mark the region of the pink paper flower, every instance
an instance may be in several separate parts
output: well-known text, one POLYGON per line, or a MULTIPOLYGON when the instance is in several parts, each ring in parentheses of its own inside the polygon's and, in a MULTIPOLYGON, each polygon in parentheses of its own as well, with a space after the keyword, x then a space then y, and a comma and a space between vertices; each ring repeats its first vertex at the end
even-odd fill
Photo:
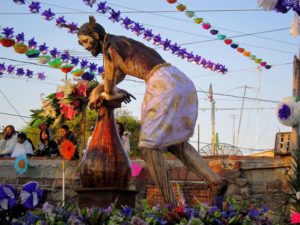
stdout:
POLYGON ((133 162, 131 164, 132 177, 134 177, 138 176, 141 172, 143 168, 140 164, 133 162))
POLYGON ((296 224, 300 223, 300 213, 296 212, 294 212, 291 216, 290 218, 291 222, 291 224, 296 224))
POLYGON ((62 92, 57 92, 56 94, 56 98, 59 100, 63 99, 64 97, 64 93, 62 92))
POLYGON ((85 81, 78 81, 78 83, 76 87, 76 95, 79 96, 86 96, 86 94, 88 83, 85 81))
POLYGON ((63 115, 65 119, 73 119, 78 112, 75 110, 73 108, 70 104, 67 104, 61 103, 60 108, 61 106, 61 110, 60 110, 62 115, 63 115))

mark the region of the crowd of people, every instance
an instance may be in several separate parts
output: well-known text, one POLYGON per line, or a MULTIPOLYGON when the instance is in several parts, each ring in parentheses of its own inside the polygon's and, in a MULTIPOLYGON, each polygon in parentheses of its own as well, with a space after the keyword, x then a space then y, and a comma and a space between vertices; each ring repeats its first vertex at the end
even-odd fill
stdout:
MULTIPOLYGON (((72 159, 79 159, 78 143, 74 133, 70 129, 68 125, 62 125, 60 128, 60 134, 59 138, 55 141, 51 132, 48 128, 41 129, 39 135, 39 141, 36 149, 31 139, 23 132, 17 132, 13 125, 8 125, 3 129, 2 138, 0 141, 0 157, 17 157, 20 155, 34 156, 55 157, 60 157, 60 152, 59 150, 60 146, 65 139, 73 143, 75 147, 75 153, 72 159)), ((125 131, 122 123, 117 123, 118 132, 123 143, 125 150, 128 154, 130 150, 129 137, 130 133, 125 131)), ((87 149, 91 140, 94 128, 94 125, 90 129, 91 134, 87 141, 86 148, 83 152, 87 149)))

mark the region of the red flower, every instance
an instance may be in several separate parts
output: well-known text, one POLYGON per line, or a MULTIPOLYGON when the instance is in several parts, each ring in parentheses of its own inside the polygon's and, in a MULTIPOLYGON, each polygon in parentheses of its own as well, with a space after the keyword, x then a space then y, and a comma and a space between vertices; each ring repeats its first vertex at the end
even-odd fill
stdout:
POLYGON ((62 115, 64 115, 64 118, 67 119, 73 119, 78 112, 75 110, 73 108, 70 104, 67 104, 61 103, 61 110, 60 110, 62 115))
POLYGON ((179 206, 175 208, 175 212, 181 217, 185 216, 184 215, 184 206, 182 205, 180 206, 179 206))
POLYGON ((86 96, 87 86, 88 86, 88 82, 84 81, 78 81, 78 84, 76 86, 76 95, 79 96, 86 96))
POLYGON ((56 93, 56 98, 59 100, 63 99, 64 95, 64 93, 63 92, 60 92, 56 93))
POLYGON ((75 146, 72 142, 68 140, 64 140, 60 145, 59 150, 62 157, 66 160, 70 160, 73 156, 75 152, 75 146))

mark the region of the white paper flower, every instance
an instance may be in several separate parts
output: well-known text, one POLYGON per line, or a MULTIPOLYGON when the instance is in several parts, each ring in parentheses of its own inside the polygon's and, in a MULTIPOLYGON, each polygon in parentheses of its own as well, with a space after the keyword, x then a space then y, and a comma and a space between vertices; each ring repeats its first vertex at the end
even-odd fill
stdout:
POLYGON ((267 11, 271 11, 271 10, 275 9, 276 3, 277 5, 278 0, 257 0, 257 4, 259 8, 260 7, 267 11))
POLYGON ((276 115, 279 121, 280 122, 284 125, 289 126, 293 126, 299 123, 300 117, 300 101, 296 102, 294 97, 287 97, 283 99, 283 101, 278 104, 277 108, 276 115))

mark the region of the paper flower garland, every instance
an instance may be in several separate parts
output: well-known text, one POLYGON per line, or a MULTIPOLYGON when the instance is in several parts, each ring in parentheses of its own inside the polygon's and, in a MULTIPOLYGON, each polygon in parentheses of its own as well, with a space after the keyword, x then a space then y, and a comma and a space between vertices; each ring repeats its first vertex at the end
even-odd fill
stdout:
MULTIPOLYGON (((193 52, 187 52, 186 49, 179 47, 176 43, 172 44, 169 42, 165 42, 169 39, 162 39, 159 34, 152 34, 152 31, 148 29, 147 37, 146 35, 145 40, 152 41, 154 45, 161 45, 165 51, 171 51, 175 55, 182 58, 201 66, 204 68, 209 69, 213 71, 223 73, 223 74, 227 72, 227 68, 223 65, 218 63, 214 63, 198 55, 194 55, 193 52)), ((119 11, 113 9, 107 6, 105 2, 101 2, 96 6, 98 7, 97 12, 104 14, 108 12, 110 13, 109 19, 114 22, 119 22, 128 30, 130 30, 138 36, 143 35, 146 29, 140 24, 130 20, 129 18, 122 18, 119 11), (123 25, 123 21, 127 22, 131 21, 130 24, 123 25)), ((69 28, 69 32, 73 34, 77 32, 78 28, 77 24, 73 22, 71 23, 67 23, 63 16, 56 19, 56 24, 58 27, 62 27, 62 24, 67 24, 69 28)), ((32 2, 29 7, 31 12, 34 13, 39 12, 40 8, 40 2, 32 2)), ((84 4, 88 5, 92 8, 95 1, 91 0, 83 0, 84 4)))
POLYGON ((43 194, 43 190, 39 189, 39 185, 38 182, 32 181, 30 181, 23 185, 20 195, 21 204, 22 204, 28 209, 32 209, 34 208, 41 202, 43 194))
POLYGON ((1 208, 5 210, 12 209, 17 203, 17 192, 11 185, 5 184, 0 186, 0 204, 1 208))
POLYGON ((290 126, 290 127, 295 125, 299 123, 300 117, 300 101, 295 101, 297 100, 293 97, 287 97, 283 99, 283 101, 278 104, 276 114, 278 119, 283 125, 290 126))
POLYGON ((22 174, 26 173, 28 166, 28 161, 26 155, 21 155, 17 157, 14 162, 14 167, 17 173, 22 174))
POLYGON ((73 156, 75 152, 75 146, 72 142, 68 140, 64 140, 60 145, 60 146, 59 150, 62 157, 66 160, 71 160, 71 159, 73 156))
MULTIPOLYGON (((0 63, 0 78, 3 77, 3 74, 8 73, 6 74, 20 76, 25 76, 29 78, 32 78, 34 76, 33 71, 26 69, 26 70, 22 68, 16 68, 15 66, 11 65, 6 66, 4 63, 0 63)), ((37 73, 37 79, 42 80, 44 80, 46 78, 44 74, 45 73, 37 73)))
MULTIPOLYGON (((233 49, 237 49, 237 52, 242 53, 246 50, 235 43, 233 43, 233 40, 229 38, 225 35, 224 34, 220 34, 218 30, 212 28, 211 24, 207 22, 202 18, 197 16, 194 11, 188 10, 186 6, 180 3, 177 3, 176 9, 179 11, 183 12, 185 11, 186 16, 193 19, 196 24, 201 24, 202 22, 202 28, 206 30, 210 30, 210 34, 212 35, 216 35, 216 38, 219 40, 224 41, 225 44, 229 46, 233 49)), ((251 52, 247 52, 250 54, 243 54, 243 56, 245 56, 252 60, 261 67, 264 67, 265 69, 269 69, 272 67, 269 65, 267 65, 267 63, 262 61, 262 59, 257 60, 258 58, 250 53, 251 52)), ((176 2, 171 1, 167 0, 168 3, 172 4, 176 2)))

